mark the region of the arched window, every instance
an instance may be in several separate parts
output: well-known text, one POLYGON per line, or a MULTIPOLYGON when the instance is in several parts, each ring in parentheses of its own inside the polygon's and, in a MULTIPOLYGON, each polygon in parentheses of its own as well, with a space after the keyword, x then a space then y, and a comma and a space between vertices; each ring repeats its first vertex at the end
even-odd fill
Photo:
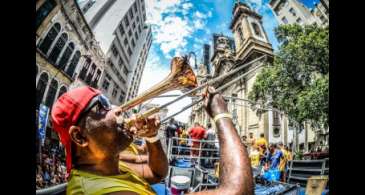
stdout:
POLYGON ((54 24, 40 45, 39 48, 42 52, 46 55, 50 47, 60 31, 61 27, 62 26, 58 23, 57 23, 55 24, 54 24))
POLYGON ((38 29, 38 28, 44 20, 49 14, 57 5, 58 4, 54 1, 56 0, 48 0, 43 3, 36 12, 36 29, 38 29))
POLYGON ((100 78, 101 74, 101 70, 99 69, 98 69, 94 80, 91 85, 92 87, 96 88, 97 86, 97 84, 100 78))
POLYGON ((45 105, 49 107, 50 109, 54 101, 58 87, 58 84, 56 80, 54 78, 51 82, 50 87, 49 85, 48 93, 46 98, 45 105))
POLYGON ((91 59, 89 58, 87 58, 85 63, 84 64, 79 76, 80 79, 85 80, 86 74, 89 67, 91 63, 91 59))
POLYGON ((58 95, 57 99, 58 98, 67 91, 67 88, 64 86, 62 86, 59 91, 58 95))
POLYGON ((90 84, 92 78, 94 74, 96 69, 96 65, 93 63, 91 67, 91 70, 90 70, 88 75, 85 81, 86 83, 90 84))
POLYGON ((241 27, 238 27, 237 31, 238 31, 239 38, 241 43, 239 44, 242 44, 244 40, 243 32, 242 31, 241 27))
POLYGON ((60 69, 65 70, 68 60, 69 60, 72 53, 74 49, 74 45, 71 41, 67 46, 58 64, 58 67, 59 65, 60 69))
POLYGON ((76 67, 79 61, 81 55, 80 51, 76 51, 71 60, 70 64, 67 69, 66 73, 72 78, 73 75, 76 67))
POLYGON ((39 78, 38 83, 36 87, 36 103, 37 109, 39 105, 42 101, 44 94, 48 81, 48 79, 49 79, 47 74, 46 73, 42 73, 39 78))
POLYGON ((251 23, 254 30, 255 35, 260 36, 258 37, 262 37, 262 35, 261 31, 259 27, 256 23, 251 23))
POLYGON ((67 41, 68 37, 66 33, 63 33, 58 39, 49 56, 49 58, 50 62, 54 64, 55 65, 56 65, 56 61, 60 54, 67 41))

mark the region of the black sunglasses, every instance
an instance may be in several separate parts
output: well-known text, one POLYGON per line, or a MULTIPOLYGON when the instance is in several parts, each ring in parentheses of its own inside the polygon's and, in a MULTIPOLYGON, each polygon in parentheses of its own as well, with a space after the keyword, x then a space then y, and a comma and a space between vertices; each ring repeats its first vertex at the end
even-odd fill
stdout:
POLYGON ((78 119, 78 122, 76 123, 79 123, 81 118, 92 109, 95 105, 99 104, 104 110, 108 111, 112 109, 112 105, 107 97, 102 94, 95 96, 89 103, 86 108, 82 111, 78 119))

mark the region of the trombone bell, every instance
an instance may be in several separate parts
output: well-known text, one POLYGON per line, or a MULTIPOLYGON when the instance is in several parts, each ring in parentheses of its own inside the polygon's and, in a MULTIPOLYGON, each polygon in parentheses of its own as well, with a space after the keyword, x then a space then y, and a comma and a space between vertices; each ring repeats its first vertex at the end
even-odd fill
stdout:
POLYGON ((171 71, 169 75, 163 80, 152 87, 140 95, 130 100, 121 106, 122 111, 124 112, 137 105, 142 103, 147 100, 172 90, 176 90, 191 89, 197 87, 197 80, 195 75, 189 64, 187 57, 174 57, 171 62, 171 71))

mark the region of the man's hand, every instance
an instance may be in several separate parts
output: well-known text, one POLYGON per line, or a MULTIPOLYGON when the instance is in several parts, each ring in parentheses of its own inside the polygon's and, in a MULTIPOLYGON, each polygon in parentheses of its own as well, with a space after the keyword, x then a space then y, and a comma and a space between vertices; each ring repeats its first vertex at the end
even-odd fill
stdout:
POLYGON ((203 94, 204 100, 204 106, 206 110, 210 117, 214 118, 217 114, 229 112, 228 111, 227 105, 221 94, 216 93, 216 92, 214 88, 209 86, 210 87, 206 88, 206 92, 203 94))
POLYGON ((129 129, 136 134, 141 137, 151 137, 156 136, 160 127, 160 121, 158 115, 153 115, 147 118, 142 118, 137 115, 133 115, 131 118, 131 120, 135 121, 133 123, 134 125, 129 129))

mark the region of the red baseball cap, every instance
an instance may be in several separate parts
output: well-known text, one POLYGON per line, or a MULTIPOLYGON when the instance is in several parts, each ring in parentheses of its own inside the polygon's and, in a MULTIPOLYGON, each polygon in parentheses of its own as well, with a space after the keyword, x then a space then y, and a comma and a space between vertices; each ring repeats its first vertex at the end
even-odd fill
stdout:
POLYGON ((69 133, 69 129, 71 126, 76 124, 80 115, 83 111, 88 105, 92 98, 102 93, 98 90, 87 86, 84 87, 76 88, 67 92, 60 96, 54 104, 51 112, 51 116, 53 128, 53 130, 57 132, 61 141, 65 148, 67 173, 69 174, 72 168, 71 141, 69 133))

